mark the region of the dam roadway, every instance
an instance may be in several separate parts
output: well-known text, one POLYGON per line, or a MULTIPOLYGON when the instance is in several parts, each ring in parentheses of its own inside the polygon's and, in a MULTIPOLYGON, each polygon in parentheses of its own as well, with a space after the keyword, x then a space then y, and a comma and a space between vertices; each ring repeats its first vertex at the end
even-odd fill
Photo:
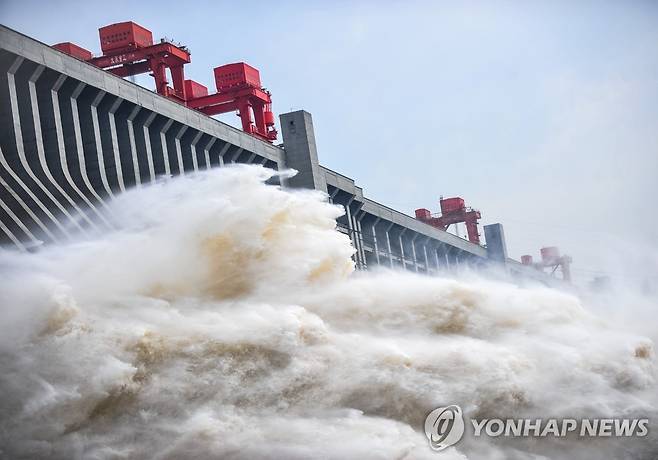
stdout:
POLYGON ((337 228, 349 236, 355 249, 355 264, 360 269, 376 266, 398 267, 418 272, 435 273, 463 266, 476 268, 497 264, 515 276, 534 279, 547 284, 560 284, 559 280, 508 258, 502 224, 484 225, 487 247, 478 245, 419 221, 412 217, 367 198, 354 180, 319 164, 311 115, 303 110, 280 115, 283 145, 275 146, 55 49, 6 27, 0 26, 0 233, 0 245, 29 250, 40 245, 70 240, 80 233, 89 234, 111 228, 106 206, 115 196, 129 188, 153 182, 158 177, 190 173, 233 163, 258 164, 275 169, 293 168, 299 172, 281 185, 296 188, 312 188, 326 192, 331 202, 344 207, 346 213, 337 220, 337 228))

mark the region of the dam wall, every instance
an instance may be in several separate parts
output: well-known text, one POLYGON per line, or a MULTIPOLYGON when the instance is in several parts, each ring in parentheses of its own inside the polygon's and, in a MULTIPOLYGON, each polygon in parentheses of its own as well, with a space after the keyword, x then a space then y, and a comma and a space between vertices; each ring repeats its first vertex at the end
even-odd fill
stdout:
POLYGON ((354 259, 358 270, 381 266, 431 273, 463 267, 480 268, 495 264, 516 275, 536 279, 549 284, 559 281, 508 258, 501 224, 484 225, 487 246, 478 245, 433 227, 367 197, 353 179, 320 165, 311 114, 302 110, 280 115, 283 144, 276 146, 50 47, 45 44, 0 25, 0 245, 29 251, 43 244, 66 242, 81 234, 91 234, 113 228, 106 206, 117 195, 132 187, 139 187, 164 177, 186 174, 235 163, 256 164, 275 169, 294 168, 299 174, 284 181, 283 186, 316 189, 327 193, 329 201, 345 208, 345 214, 336 221, 338 230, 348 235, 355 249, 354 259))

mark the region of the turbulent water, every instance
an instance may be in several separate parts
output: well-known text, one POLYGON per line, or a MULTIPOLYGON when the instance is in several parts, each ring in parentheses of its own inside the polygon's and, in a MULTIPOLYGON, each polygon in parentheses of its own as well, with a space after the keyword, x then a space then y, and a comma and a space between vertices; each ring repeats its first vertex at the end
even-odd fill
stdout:
POLYGON ((110 205, 117 230, 92 239, 27 254, 0 253, 0 365, 0 457, 84 459, 277 458, 440 459, 465 458, 657 458, 656 361, 651 339, 625 332, 589 311, 575 296, 541 287, 525 287, 473 278, 457 280, 394 272, 353 273, 349 239, 335 230, 335 219, 341 212, 317 192, 288 192, 264 183, 272 173, 257 167, 232 167, 194 177, 178 178, 126 193, 110 205), (651 420, 649 436, 630 439, 538 438, 465 438, 443 452, 431 451, 422 428, 426 414, 436 407, 459 403, 468 417, 647 417, 651 420))

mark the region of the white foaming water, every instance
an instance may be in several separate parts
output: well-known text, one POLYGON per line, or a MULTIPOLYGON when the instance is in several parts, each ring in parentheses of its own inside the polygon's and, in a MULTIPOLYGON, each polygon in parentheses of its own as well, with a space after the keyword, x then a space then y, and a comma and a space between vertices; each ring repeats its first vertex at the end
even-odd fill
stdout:
POLYGON ((392 272, 353 273, 349 239, 335 230, 335 218, 342 212, 315 192, 289 192, 263 184, 273 172, 258 167, 231 167, 192 177, 178 178, 124 194, 111 205, 120 230, 91 241, 44 249, 34 254, 1 253, 0 400, 0 458, 117 458, 336 458, 656 458, 656 367, 652 341, 618 330, 586 309, 575 296, 540 287, 527 288, 479 279, 459 280, 392 272), (465 436, 459 444, 438 454, 430 449, 422 429, 426 414, 436 407, 459 403, 468 418, 551 417, 649 417, 650 436, 632 439, 490 439, 465 436))

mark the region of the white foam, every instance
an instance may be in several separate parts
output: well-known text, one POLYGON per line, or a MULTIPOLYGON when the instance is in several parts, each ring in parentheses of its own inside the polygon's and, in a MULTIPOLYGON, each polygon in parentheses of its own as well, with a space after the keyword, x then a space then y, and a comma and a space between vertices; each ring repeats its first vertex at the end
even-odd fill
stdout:
MULTIPOLYGON (((458 280, 387 271, 353 274, 349 239, 334 229, 340 208, 327 204, 319 192, 287 192, 263 183, 272 173, 258 167, 230 167, 195 176, 182 177, 125 193, 111 205, 121 230, 94 240, 46 248, 35 254, 0 253, 1 301, 0 452, 12 457, 97 458, 466 458, 526 458, 532 453, 558 458, 595 458, 617 447, 616 442, 549 441, 466 439, 440 457, 429 449, 422 428, 425 415, 436 406, 459 403, 468 417, 571 417, 655 414, 656 367, 652 341, 621 330, 587 310, 576 296, 540 287, 527 288, 475 278, 458 280)), ((652 452, 656 438, 624 446, 640 453, 652 452)))

